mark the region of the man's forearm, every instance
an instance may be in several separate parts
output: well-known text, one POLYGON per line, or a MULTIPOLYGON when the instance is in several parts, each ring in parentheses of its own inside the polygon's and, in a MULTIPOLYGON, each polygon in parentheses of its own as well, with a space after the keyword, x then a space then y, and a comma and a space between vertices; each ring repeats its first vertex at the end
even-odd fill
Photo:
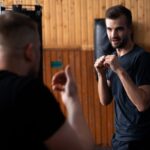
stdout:
POLYGON ((123 84, 123 86, 129 98, 132 102, 137 108, 139 111, 143 111, 147 104, 147 98, 146 94, 147 95, 144 89, 140 88, 136 85, 135 84, 131 79, 129 75, 127 73, 123 68, 120 68, 116 71, 118 72, 116 72, 120 79, 122 84, 123 84))
POLYGON ((108 105, 112 100, 112 96, 110 91, 110 87, 108 85, 105 75, 99 75, 98 78, 98 92, 100 101, 102 105, 108 105))
POLYGON ((93 137, 89 128, 83 114, 80 103, 78 98, 74 99, 76 100, 69 100, 69 102, 66 107, 67 107, 68 114, 67 118, 68 116, 68 121, 72 127, 76 132, 85 149, 90 150, 94 149, 95 144, 94 143, 93 137))

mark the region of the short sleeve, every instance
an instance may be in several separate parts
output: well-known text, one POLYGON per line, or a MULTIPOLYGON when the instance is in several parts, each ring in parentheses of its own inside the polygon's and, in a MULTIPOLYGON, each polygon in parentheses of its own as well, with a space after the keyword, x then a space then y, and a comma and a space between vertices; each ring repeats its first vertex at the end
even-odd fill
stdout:
POLYGON ((142 56, 139 56, 139 57, 136 64, 136 69, 135 80, 137 85, 145 85, 150 84, 150 53, 146 52, 145 52, 140 55, 142 56))
POLYGON ((21 91, 21 104, 24 116, 28 116, 30 118, 25 120, 30 124, 29 129, 32 133, 34 138, 36 138, 37 141, 43 141, 50 137, 51 136, 61 127, 65 120, 65 118, 60 108, 59 104, 56 100, 52 93, 50 91, 43 83, 36 80, 32 81, 28 82, 30 83, 26 83, 21 91))

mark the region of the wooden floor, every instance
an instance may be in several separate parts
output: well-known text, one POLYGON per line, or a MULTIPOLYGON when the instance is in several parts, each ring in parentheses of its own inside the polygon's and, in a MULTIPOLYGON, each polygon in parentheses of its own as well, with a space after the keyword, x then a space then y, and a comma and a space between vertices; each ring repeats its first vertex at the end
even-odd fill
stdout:
POLYGON ((108 147, 96 146, 96 150, 112 150, 111 147, 108 147))
POLYGON ((97 150, 113 150, 111 148, 107 147, 102 147, 97 150))

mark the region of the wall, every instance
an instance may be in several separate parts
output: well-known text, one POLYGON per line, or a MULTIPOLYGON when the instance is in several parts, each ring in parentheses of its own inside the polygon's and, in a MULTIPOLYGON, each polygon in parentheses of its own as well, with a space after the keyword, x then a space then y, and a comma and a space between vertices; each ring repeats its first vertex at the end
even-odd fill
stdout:
POLYGON ((135 35, 135 39, 139 44, 143 45, 147 48, 149 48, 150 47, 149 40, 148 40, 150 36, 150 25, 149 27, 150 21, 150 1, 148 0, 44 0, 43 2, 43 6, 47 6, 43 9, 43 14, 45 19, 43 20, 44 36, 44 45, 46 48, 55 47, 69 47, 67 48, 75 47, 73 48, 79 47, 83 50, 89 50, 93 49, 93 31, 94 19, 97 18, 103 18, 105 13, 105 10, 110 6, 118 4, 122 4, 132 10, 133 16, 135 35))
POLYGON ((36 1, 43 6, 43 42, 44 48, 79 48, 79 47, 83 50, 93 50, 93 27, 95 18, 103 18, 106 10, 110 6, 118 4, 122 4, 132 10, 133 16, 134 26, 135 40, 140 44, 149 49, 150 47, 149 39, 150 35, 150 25, 149 27, 150 21, 150 0, 3 0, 4 5, 10 6, 14 3, 20 3, 28 5, 30 4, 34 5, 36 1))

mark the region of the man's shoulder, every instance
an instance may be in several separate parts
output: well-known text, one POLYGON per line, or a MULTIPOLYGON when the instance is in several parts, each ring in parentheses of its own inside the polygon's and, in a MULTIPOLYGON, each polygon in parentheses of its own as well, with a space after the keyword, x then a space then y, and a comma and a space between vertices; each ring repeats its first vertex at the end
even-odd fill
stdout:
POLYGON ((11 72, 3 70, 3 72, 1 69, 0 74, 0 89, 2 88, 11 91, 19 92, 23 90, 27 91, 34 90, 36 89, 45 87, 43 83, 44 82, 39 79, 40 78, 35 78, 35 77, 28 75, 30 76, 21 76, 11 72))
POLYGON ((142 54, 146 54, 150 55, 150 51, 149 51, 143 47, 139 45, 135 44, 134 48, 133 48, 136 52, 137 53, 142 54))
POLYGON ((132 55, 132 59, 140 60, 146 58, 150 59, 150 52, 148 51, 144 48, 138 45, 135 45, 131 54, 132 55))

